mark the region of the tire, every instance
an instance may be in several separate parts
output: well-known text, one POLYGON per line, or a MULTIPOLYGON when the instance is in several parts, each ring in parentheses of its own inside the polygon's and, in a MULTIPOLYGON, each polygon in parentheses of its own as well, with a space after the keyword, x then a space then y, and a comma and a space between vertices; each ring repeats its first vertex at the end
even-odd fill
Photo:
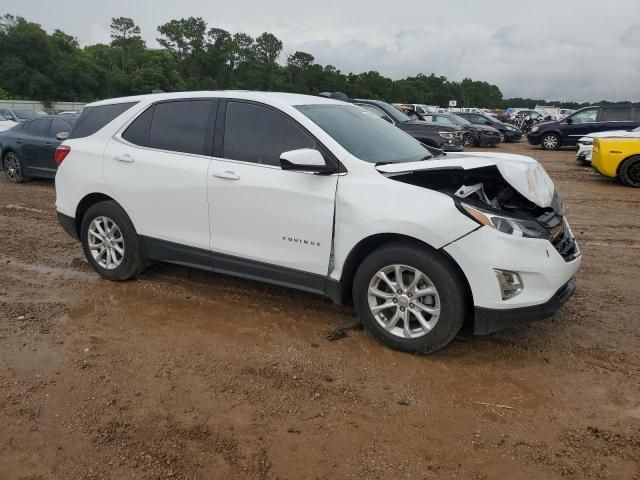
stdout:
POLYGON ((558 135, 553 133, 549 133, 544 135, 541 139, 540 143, 543 149, 548 150, 555 150, 559 149, 561 145, 561 141, 558 135))
POLYGON ((635 155, 625 160, 622 164, 619 171, 619 177, 622 183, 626 186, 637 188, 640 188, 640 155, 635 155))
POLYGON ((120 205, 113 201, 104 201, 91 206, 84 215, 81 226, 81 241, 86 258, 96 271, 105 278, 115 281, 122 281, 134 278, 145 269, 145 261, 141 242, 132 222, 120 205), (104 241, 104 234, 109 228, 113 230, 104 241))
POLYGON ((9 181, 13 183, 23 183, 31 180, 31 177, 24 175, 23 164, 18 155, 14 151, 9 151, 4 155, 3 160, 3 169, 9 181))
POLYGON ((467 148, 475 146, 476 142, 472 133, 468 132, 463 135, 463 145, 466 149, 467 148))
POLYGON ((393 349, 414 353, 431 353, 444 347, 457 335, 463 325, 467 310, 465 282, 461 274, 447 258, 436 252, 412 242, 401 241, 385 245, 371 253, 359 266, 354 279, 353 296, 356 311, 365 328, 377 339, 393 349), (398 296, 397 283, 397 265, 405 292, 398 296), (412 290, 411 285, 416 279, 416 272, 422 275, 416 287, 412 290), (416 311, 420 312, 429 329, 414 315, 416 311), (420 292, 427 292, 431 287, 436 293, 420 296, 420 292), (381 279, 380 272, 384 273, 389 283, 381 279), (436 314, 427 313, 426 307, 436 314), (372 313, 372 307, 378 311, 372 313), (378 308, 386 304, 386 308, 378 308))
POLYGON ((506 143, 507 141, 507 139, 505 133, 503 131, 499 131, 499 143, 506 143))

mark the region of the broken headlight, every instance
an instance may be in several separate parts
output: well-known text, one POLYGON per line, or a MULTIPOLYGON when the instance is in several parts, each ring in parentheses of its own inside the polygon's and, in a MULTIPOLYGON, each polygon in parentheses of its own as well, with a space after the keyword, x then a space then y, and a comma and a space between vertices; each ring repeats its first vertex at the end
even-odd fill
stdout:
POLYGON ((550 235, 549 231, 543 227, 540 223, 534 220, 519 219, 502 215, 476 208, 464 203, 460 203, 462 207, 467 214, 478 223, 495 229, 501 232, 519 237, 549 239, 550 235))

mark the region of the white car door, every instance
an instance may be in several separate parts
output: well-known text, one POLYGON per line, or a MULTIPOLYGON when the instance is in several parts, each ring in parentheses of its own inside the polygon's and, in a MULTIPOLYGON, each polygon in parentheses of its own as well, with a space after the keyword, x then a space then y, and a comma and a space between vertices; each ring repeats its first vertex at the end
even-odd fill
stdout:
POLYGON ((104 153, 104 170, 105 182, 132 220, 138 233, 147 237, 152 245, 162 247, 153 241, 171 242, 166 246, 176 249, 170 244, 180 244, 204 250, 203 255, 208 256, 210 237, 207 195, 207 172, 209 167, 212 144, 211 127, 218 101, 209 99, 197 99, 161 102, 150 107, 133 121, 124 131, 109 142, 104 153))
POLYGON ((279 157, 282 152, 303 148, 318 148, 315 139, 283 112, 258 104, 234 100, 226 102, 226 110, 219 112, 216 128, 216 153, 221 156, 211 160, 208 178, 210 222, 212 230, 211 243, 214 264, 218 261, 225 262, 224 256, 242 258, 249 275, 259 277, 268 272, 276 281, 283 268, 292 270, 291 276, 285 274, 281 283, 297 282, 295 271, 327 276, 332 245, 335 194, 338 176, 334 174, 322 175, 280 169, 279 157), (224 119, 224 137, 219 140, 218 133, 224 119), (269 271, 269 266, 275 267, 275 275, 269 271), (259 263, 253 265, 245 260, 259 263))

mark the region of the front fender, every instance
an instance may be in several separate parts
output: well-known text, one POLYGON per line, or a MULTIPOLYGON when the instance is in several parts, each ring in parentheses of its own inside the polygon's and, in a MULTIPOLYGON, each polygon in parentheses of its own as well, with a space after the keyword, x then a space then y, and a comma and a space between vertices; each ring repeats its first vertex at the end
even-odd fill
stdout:
POLYGON ((474 230, 479 226, 459 211, 450 197, 437 191, 396 181, 375 171, 363 176, 347 175, 339 178, 336 202, 336 214, 333 259, 333 268, 329 275, 334 279, 340 280, 345 261, 353 248, 364 239, 378 234, 395 234, 416 239, 434 248, 439 249, 474 230))

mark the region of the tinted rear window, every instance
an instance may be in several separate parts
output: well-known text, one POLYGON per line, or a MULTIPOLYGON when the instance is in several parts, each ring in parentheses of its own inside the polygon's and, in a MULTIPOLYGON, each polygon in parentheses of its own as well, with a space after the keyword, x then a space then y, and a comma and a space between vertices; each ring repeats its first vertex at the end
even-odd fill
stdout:
POLYGON ((137 103, 138 102, 130 102, 126 103, 122 103, 99 106, 91 107, 85 107, 80 117, 74 127, 69 138, 81 138, 89 136, 95 133, 114 119, 137 103))
POLYGON ((123 133, 122 137, 126 140, 136 145, 147 147, 148 145, 149 135, 154 109, 153 105, 147 109, 131 123, 123 133))
POLYGON ((171 151, 198 154, 204 154, 207 141, 207 135, 211 109, 214 103, 209 100, 185 100, 160 103, 155 106, 149 136, 148 147, 171 151))
POLYGON ((602 116, 601 121, 631 121, 631 112, 632 108, 630 107, 617 108, 613 107, 603 107, 601 113, 602 116))
POLYGON ((33 136, 44 137, 48 137, 49 133, 50 119, 37 119, 30 122, 28 126, 28 133, 33 136))

